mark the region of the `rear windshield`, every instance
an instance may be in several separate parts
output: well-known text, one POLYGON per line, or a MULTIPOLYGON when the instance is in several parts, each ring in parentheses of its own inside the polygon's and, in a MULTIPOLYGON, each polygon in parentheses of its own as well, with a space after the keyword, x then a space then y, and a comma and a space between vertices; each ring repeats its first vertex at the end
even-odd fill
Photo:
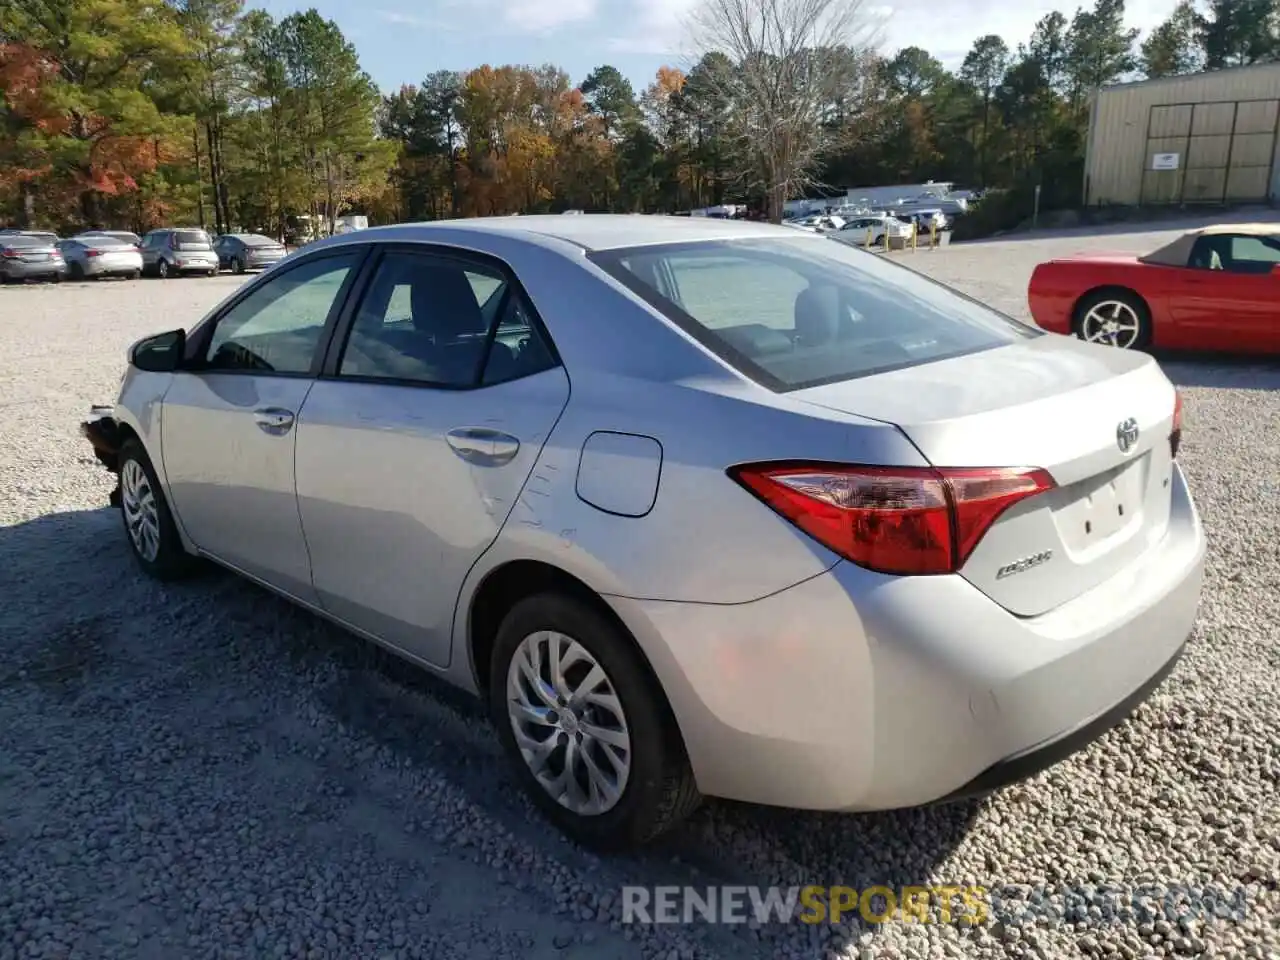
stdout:
POLYGON ((209 247, 211 242, 209 236, 202 231, 186 230, 179 230, 172 233, 172 242, 176 248, 186 248, 209 247))
POLYGON ((775 391, 793 390, 909 367, 989 349, 1041 335, 1041 331, 1005 315, 899 264, 824 237, 790 237, 685 243, 595 252, 590 259, 747 377, 775 391))
POLYGON ((238 238, 247 246, 252 247, 274 247, 279 246, 278 242, 270 238, 263 235, 252 235, 242 235, 238 238))

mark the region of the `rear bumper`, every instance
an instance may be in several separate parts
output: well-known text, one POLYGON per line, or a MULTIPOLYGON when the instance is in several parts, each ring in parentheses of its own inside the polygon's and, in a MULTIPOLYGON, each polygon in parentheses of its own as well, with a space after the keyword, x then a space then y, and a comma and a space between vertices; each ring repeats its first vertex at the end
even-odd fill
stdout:
POLYGON ((701 790, 708 795, 793 808, 858 811, 920 806, 986 792, 1040 771, 1093 741, 1128 716, 1170 672, 1194 625, 1203 575, 1204 533, 1180 472, 1175 475, 1171 521, 1165 540, 1107 583, 1039 617, 1014 617, 960 577, 885 578, 844 562, 823 574, 762 600, 734 606, 610 599, 635 634, 667 692, 701 790))
POLYGON ((140 256, 135 259, 121 259, 104 261, 100 258, 87 259, 83 265, 85 275, 94 277, 103 276, 128 275, 141 272, 142 268, 142 261, 140 256))
POLYGON ((35 279, 43 277, 60 276, 65 276, 68 270, 65 261, 52 261, 37 263, 26 263, 11 261, 0 262, 0 274, 10 279, 35 279))

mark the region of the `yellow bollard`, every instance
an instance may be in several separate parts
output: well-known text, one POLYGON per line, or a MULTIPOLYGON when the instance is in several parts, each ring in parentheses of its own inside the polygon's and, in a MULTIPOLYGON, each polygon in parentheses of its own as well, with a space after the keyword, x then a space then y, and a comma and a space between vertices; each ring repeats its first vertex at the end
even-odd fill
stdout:
POLYGON ((937 225, 936 221, 931 220, 930 235, 930 249, 936 248, 937 242, 937 225))
POLYGON ((912 224, 911 244, 913 253, 917 250, 918 222, 913 219, 912 224))
POLYGON ((864 229, 864 245, 867 250, 870 250, 872 245, 872 232, 869 226, 864 229))

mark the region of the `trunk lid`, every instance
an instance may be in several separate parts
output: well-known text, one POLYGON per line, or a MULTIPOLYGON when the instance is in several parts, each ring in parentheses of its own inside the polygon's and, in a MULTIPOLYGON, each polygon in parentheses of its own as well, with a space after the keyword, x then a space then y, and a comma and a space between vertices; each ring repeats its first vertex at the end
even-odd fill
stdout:
POLYGON ((1014 505, 994 523, 959 573, 1015 616, 1037 616, 1103 583, 1162 539, 1170 517, 1172 458, 1169 442, 1176 396, 1173 386, 1150 356, 1050 335, 957 358, 792 392, 794 399, 895 424, 935 467, 1039 467, 1053 475, 1057 488, 1014 505), (1135 420, 1138 434, 1127 451, 1120 449, 1121 424, 1135 420))

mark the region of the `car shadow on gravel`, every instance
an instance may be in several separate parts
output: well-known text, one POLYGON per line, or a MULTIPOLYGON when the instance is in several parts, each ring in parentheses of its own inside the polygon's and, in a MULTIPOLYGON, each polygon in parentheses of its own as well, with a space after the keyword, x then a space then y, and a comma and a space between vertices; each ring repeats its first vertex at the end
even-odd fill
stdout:
POLYGON ((1194 353, 1172 353, 1164 351, 1152 351, 1169 379, 1178 387, 1273 391, 1280 389, 1280 359, 1264 358, 1234 354, 1194 353))
MULTIPOLYGON (((412 801, 382 781, 375 764, 417 772, 460 791, 489 823, 482 833, 503 835, 611 893, 615 907, 623 885, 694 887, 721 886, 890 888, 935 884, 963 885, 965 878, 946 875, 947 858, 966 835, 982 804, 972 801, 917 810, 863 815, 812 814, 710 800, 687 822, 644 852, 601 859, 577 848, 545 825, 511 778, 481 702, 375 646, 231 574, 214 569, 190 582, 162 586, 142 576, 128 554, 116 509, 106 508, 44 516, 0 530, 1 643, 9 669, 0 670, 0 696, 14 686, 38 687, 90 709, 95 681, 159 702, 173 697, 198 714, 206 697, 214 720, 208 730, 193 732, 202 750, 216 740, 215 759, 228 761, 235 776, 255 776, 279 797, 260 816, 293 825, 303 813, 342 835, 369 837, 390 863, 414 859, 416 847, 452 845, 469 857, 482 838, 456 835, 427 820, 415 821, 412 801), (313 720, 318 712, 361 743, 356 761, 333 756, 313 720), (286 677, 292 699, 257 691, 260 677, 286 677), (227 709, 226 690, 237 686, 248 700, 241 715, 227 709)), ((854 915, 837 924, 696 924, 690 935, 714 955, 765 959, 838 950, 877 930, 854 915)), ((608 935, 610 919, 597 907, 557 904, 556 913, 567 923, 608 935)))

